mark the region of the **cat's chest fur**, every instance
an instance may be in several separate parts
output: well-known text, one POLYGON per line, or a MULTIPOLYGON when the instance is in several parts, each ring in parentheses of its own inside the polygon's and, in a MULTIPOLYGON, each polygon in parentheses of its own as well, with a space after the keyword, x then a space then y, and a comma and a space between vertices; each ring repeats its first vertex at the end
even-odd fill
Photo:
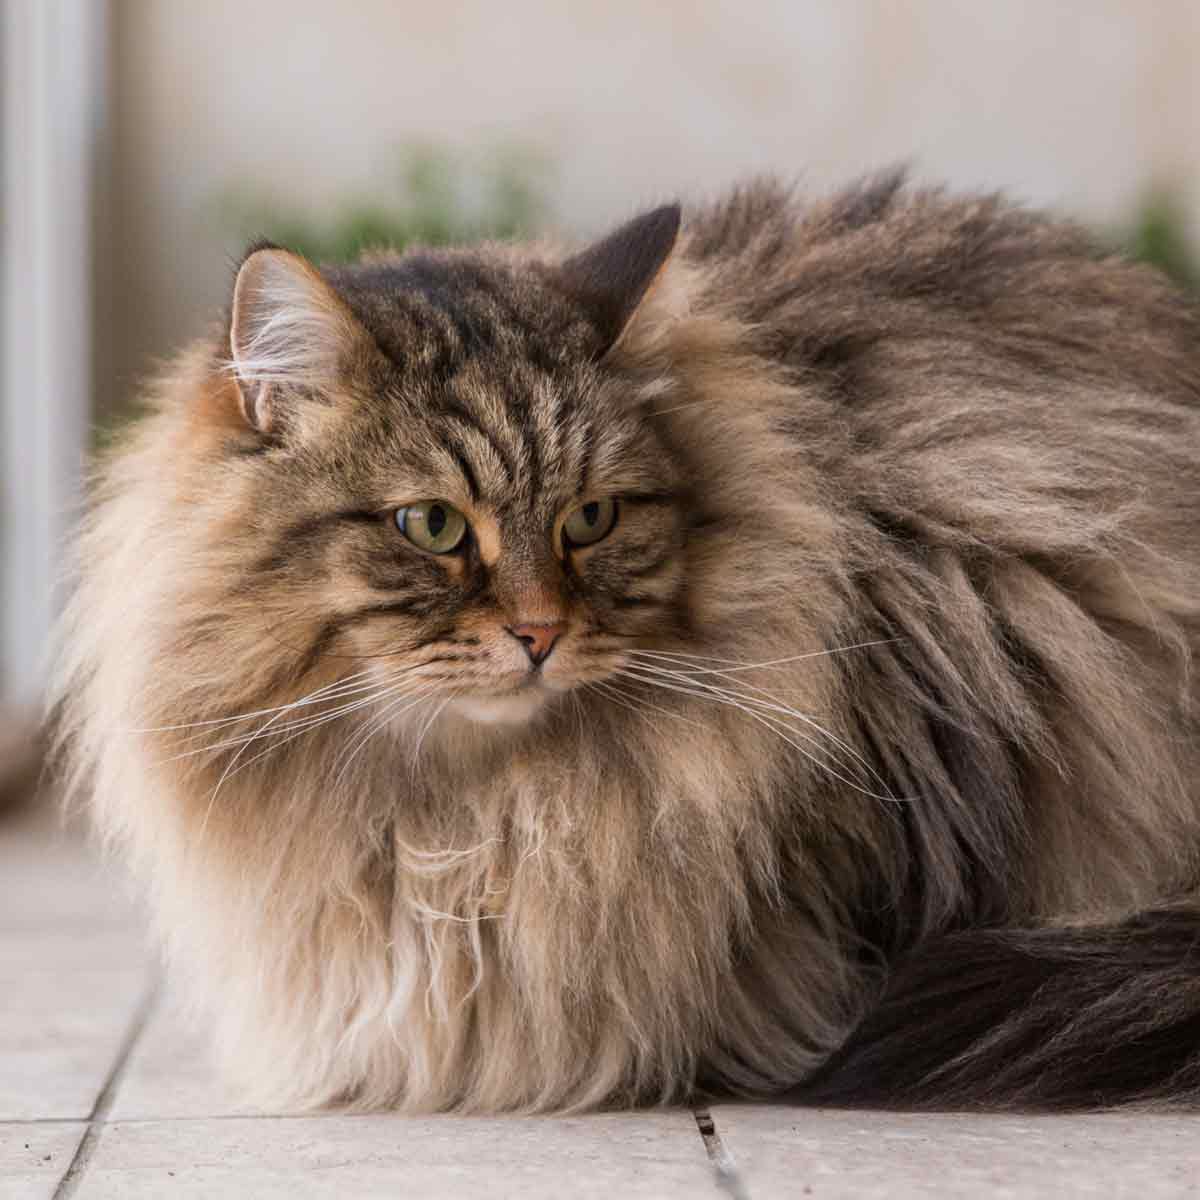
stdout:
MULTIPOLYGON (((497 1106, 557 1103, 567 1095, 599 1098, 621 1088, 650 1089, 665 1060, 677 1071, 693 1072, 704 1043, 696 1031, 714 1025, 728 986, 739 930, 748 938, 760 909, 777 907, 776 848, 753 814, 757 773, 734 754, 714 763, 691 737, 680 736, 679 763, 623 761, 611 742, 586 736, 561 744, 555 752, 517 745, 506 752, 463 758, 444 745, 428 748, 423 770, 415 775, 409 757, 380 752, 371 802, 384 831, 371 849, 315 876, 301 861, 278 877, 281 893, 297 888, 288 904, 291 966, 269 979, 262 999, 284 1011, 290 1000, 283 990, 319 963, 323 1011, 374 1047, 371 1061, 344 1060, 347 1095, 375 1104, 374 1079, 404 1077, 411 1093, 454 1105, 465 1087, 497 1106), (513 1056, 543 1064, 530 1078, 554 1080, 562 1095, 516 1095, 509 1065, 513 1056), (630 1014, 645 1022, 645 1062, 627 1037, 630 1014), (380 1047, 395 1067, 381 1070, 380 1047)), ((313 851, 296 844, 301 859, 313 851)))

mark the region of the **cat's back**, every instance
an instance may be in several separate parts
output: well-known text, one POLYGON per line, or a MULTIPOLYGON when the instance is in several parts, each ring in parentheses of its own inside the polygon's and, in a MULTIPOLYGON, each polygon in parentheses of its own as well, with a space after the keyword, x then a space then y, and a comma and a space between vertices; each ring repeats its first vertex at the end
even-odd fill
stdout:
MULTIPOLYGON (((770 182, 757 183, 694 215, 686 244, 712 307, 784 382, 766 425, 787 438, 800 465, 816 461, 822 493, 835 508, 855 641, 896 638, 906 668, 894 676, 840 664, 857 718, 895 731, 923 707, 939 731, 938 767, 980 811, 1003 812, 1001 780, 1011 771, 1015 809, 1042 849, 1030 869, 1029 903, 1035 912, 1142 901, 1188 876, 1176 859, 1200 825, 1194 787, 1200 694, 1193 666, 1200 642, 1200 306, 1158 272, 1106 250, 1080 227, 997 199, 908 188, 892 173, 811 205, 770 182), (989 757, 988 745, 1021 743, 1032 727, 1043 730, 1065 766, 989 757), (880 678, 903 680, 896 700, 879 694, 880 678), (957 732, 946 732, 945 712, 954 711, 957 732)), ((916 746, 924 734, 919 719, 901 741, 916 746)), ((812 486, 799 470, 787 486, 795 493, 812 486)))
POLYGON ((832 413, 826 459, 853 507, 933 543, 1054 559, 1069 555, 1124 557, 1124 566, 1172 560, 1173 588, 1200 568, 1200 306, 1157 271, 1110 252, 1079 226, 987 196, 955 196, 939 189, 912 189, 896 171, 863 182, 826 200, 809 204, 771 180, 753 183, 695 214, 688 227, 688 253, 704 279, 710 305, 741 323, 758 352, 781 367, 798 387, 828 396, 832 413))
MULTIPOLYGON (((693 214, 688 224, 688 254, 708 275, 710 300, 759 329, 762 346, 790 365, 839 376, 851 368, 866 371, 871 358, 905 346, 916 360, 923 346, 941 369, 971 377, 968 361, 985 382, 998 375, 1017 381, 1038 376, 1144 386, 1193 404, 1200 398, 1200 306, 1156 271, 1113 253, 1075 223, 1020 207, 995 194, 958 196, 941 189, 907 187, 902 172, 892 171, 868 178, 828 199, 810 202, 772 179, 755 180, 693 214)), ((871 399, 868 377, 843 390, 859 402, 871 399)))

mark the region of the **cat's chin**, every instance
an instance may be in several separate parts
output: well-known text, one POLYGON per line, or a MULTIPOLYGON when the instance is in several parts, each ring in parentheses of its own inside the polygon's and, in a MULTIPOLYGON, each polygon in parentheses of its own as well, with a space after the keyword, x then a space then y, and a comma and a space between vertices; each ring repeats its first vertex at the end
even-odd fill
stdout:
POLYGON ((541 710, 549 696, 549 692, 541 686, 529 686, 513 692, 497 696, 462 696, 452 701, 450 708, 457 714, 475 723, 492 725, 521 724, 530 720, 541 710))

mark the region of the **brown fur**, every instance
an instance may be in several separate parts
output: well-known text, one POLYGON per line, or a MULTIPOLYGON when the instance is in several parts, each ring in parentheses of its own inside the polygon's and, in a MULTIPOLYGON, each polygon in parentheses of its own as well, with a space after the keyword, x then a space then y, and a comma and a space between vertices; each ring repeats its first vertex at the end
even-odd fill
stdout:
MULTIPOLYGON (((1200 316, 1156 274, 1098 253, 1077 229, 982 198, 905 190, 889 176, 820 203, 802 203, 771 183, 750 186, 686 220, 677 243, 669 210, 567 261, 543 247, 419 252, 305 274, 314 309, 338 333, 337 355, 319 337, 276 342, 234 321, 235 380, 224 337, 197 345, 154 390, 152 414, 103 466, 78 549, 79 587, 63 627, 58 702, 74 786, 90 795, 101 829, 130 850, 152 891, 165 945, 213 1021, 226 1063, 261 1100, 412 1108, 542 1108, 676 1099, 699 1083, 772 1093, 805 1081, 871 1009, 888 965, 957 930, 1102 922, 1192 889, 1199 823, 1193 654, 1200 628, 1200 316), (472 720, 509 702, 496 699, 526 666, 504 625, 564 613, 570 627, 545 668, 549 692, 521 720, 472 720), (440 497, 461 509, 479 529, 475 551, 442 561, 413 551, 389 521, 395 507, 440 497), (597 545, 563 555, 560 522, 581 500, 624 496, 616 529, 597 545), (338 696, 369 702, 319 726, 291 722, 335 710, 338 696), (360 676, 375 692, 330 692, 300 708, 320 688, 360 676)), ((286 258, 251 258, 257 276, 294 280, 286 258)))

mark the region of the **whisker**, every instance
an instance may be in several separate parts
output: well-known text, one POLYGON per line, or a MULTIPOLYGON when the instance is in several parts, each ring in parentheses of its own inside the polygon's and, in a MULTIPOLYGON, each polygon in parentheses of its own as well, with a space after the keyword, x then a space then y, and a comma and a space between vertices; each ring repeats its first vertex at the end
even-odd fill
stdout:
MULTIPOLYGON (((273 726, 288 709, 288 707, 274 716, 267 722, 239 749, 225 769, 214 789, 200 827, 200 837, 206 830, 208 821, 221 789, 250 745, 266 734, 268 729, 273 726)), ((416 671, 420 664, 416 664, 412 667, 405 669, 404 674, 409 675, 416 671)))
POLYGON ((643 709, 631 701, 622 698, 622 694, 617 693, 614 686, 599 681, 581 684, 584 689, 598 696, 603 700, 614 703, 641 718, 648 720, 643 709))
POLYGON ((644 708, 648 707, 664 715, 703 729, 703 724, 689 718, 621 689, 610 680, 598 680, 583 686, 613 693, 609 698, 624 707, 644 717, 644 708))
MULTIPOLYGON (((761 662, 751 663, 705 655, 631 649, 624 652, 632 655, 653 658, 695 660, 732 664, 726 671, 747 671, 777 667, 814 658, 846 653, 876 646, 902 642, 902 637, 872 640, 851 645, 831 648, 761 662)), ((694 674, 720 673, 719 668, 690 668, 694 674)))
MULTIPOLYGON (((404 690, 408 685, 407 681, 383 690, 344 708, 298 723, 302 728, 274 743, 237 768, 232 775, 239 773, 276 750, 321 725, 329 723, 362 708, 371 706, 386 698, 404 690)), ((265 736, 275 737, 289 728, 287 725, 265 736)))
POLYGON ((814 738, 788 725, 779 718, 764 714, 725 695, 679 687, 662 681, 647 679, 648 683, 700 699, 705 699, 737 709, 774 733, 819 769, 855 791, 875 799, 890 801, 895 800, 892 796, 874 792, 842 774, 827 760, 819 757, 809 749, 795 741, 796 737, 802 738, 809 746, 818 751, 823 751, 821 744, 814 738))
MULTIPOLYGON (((380 678, 376 678, 318 696, 291 703, 281 707, 290 711, 302 709, 337 701, 344 701, 370 693, 378 687, 389 684, 402 676, 406 672, 393 672, 380 678)), ((196 741, 203 737, 208 736, 211 731, 203 731, 197 734, 192 734, 181 740, 185 742, 196 741)), ((247 718, 237 718, 239 724, 247 718)), ((306 715, 299 719, 305 720, 310 718, 306 715)), ((275 712, 282 711, 276 708, 275 712)))
POLYGON ((456 693, 452 692, 438 705, 434 709, 419 732, 411 757, 410 783, 415 780, 417 766, 422 743, 436 719, 453 699, 456 693))
MULTIPOLYGON (((156 765, 162 765, 186 758, 213 753, 249 742, 259 736, 271 737, 313 727, 372 703, 382 696, 390 693, 397 685, 396 680, 403 680, 404 672, 394 672, 383 679, 375 680, 367 687, 357 687, 340 695, 332 693, 317 698, 300 701, 276 711, 283 715, 282 710, 346 699, 354 694, 360 698, 282 724, 266 733, 261 729, 244 733, 160 760, 156 765)), ((185 740, 194 741, 198 735, 193 735, 185 740)))
MULTIPOLYGON (((656 686, 695 698, 706 699, 738 709, 752 716, 758 716, 753 709, 762 704, 748 697, 741 697, 731 691, 701 682, 694 682, 659 672, 646 673, 635 668, 619 671, 620 675, 633 681, 656 686)), ((816 740, 795 730, 798 736, 804 737, 825 752, 816 740)), ((821 761, 820 766, 827 768, 828 764, 821 761)))
POLYGON ((364 697, 319 713, 288 722, 268 732, 252 731, 175 755, 158 761, 155 765, 163 765, 187 758, 216 753, 224 749, 246 744, 259 736, 274 737, 284 734, 309 729, 373 703, 383 695, 390 694, 391 686, 375 684, 375 689, 364 697))
POLYGON ((338 680, 294 701, 270 708, 258 710, 223 718, 154 727, 134 727, 118 731, 127 734, 144 734, 168 732, 179 730, 225 725, 272 714, 287 709, 296 707, 326 698, 326 694, 372 673, 369 668, 345 679, 338 680))
MULTIPOLYGON (((764 689, 753 687, 739 681, 740 689, 725 688, 700 680, 696 680, 680 672, 666 670, 665 674, 667 678, 699 688, 729 702, 748 704, 768 712, 779 713, 808 725, 851 757, 870 775, 874 775, 885 788, 887 783, 880 778, 869 763, 850 746, 821 726, 810 716, 781 702, 764 689), (766 702, 748 694, 745 687, 769 697, 766 702)), ((644 670, 655 668, 640 668, 644 670)))
MULTIPOLYGON (((151 727, 133 727, 119 731, 128 734, 142 734, 161 733, 192 729, 204 730, 237 723, 328 700, 369 690, 379 682, 374 668, 367 668, 344 677, 295 700, 276 706, 220 718, 151 727)), ((437 654, 432 657, 388 672, 384 679, 386 681, 444 660, 444 655, 437 654)), ((192 740, 204 734, 200 733, 185 740, 192 740)), ((371 658, 385 657, 372 655, 360 657, 371 658)))
POLYGON ((704 404, 708 404, 712 402, 711 398, 706 397, 681 404, 672 407, 652 410, 649 415, 654 416, 661 416, 687 410, 704 404))
POLYGON ((432 692, 433 688, 425 688, 414 696, 405 694, 384 708, 377 718, 367 724, 366 730, 352 740, 350 744, 334 762, 333 769, 338 771, 334 784, 335 789, 340 786, 354 759, 376 733, 382 730, 393 718, 414 707, 432 692))
POLYGON ((821 770, 861 794, 888 802, 897 802, 898 798, 890 794, 875 793, 843 775, 827 762, 820 759, 792 738, 799 737, 821 750, 821 744, 810 736, 788 725, 778 718, 755 711, 755 707, 768 707, 761 702, 701 683, 686 685, 667 676, 634 674, 623 670, 620 674, 647 684, 701 699, 707 699, 733 707, 772 730, 778 736, 821 770))
MULTIPOLYGON (((863 755, 848 743, 822 726, 809 714, 802 713, 783 702, 768 690, 740 680, 733 680, 732 683, 741 689, 746 689, 767 697, 768 703, 747 695, 745 690, 733 693, 747 702, 783 714, 810 726, 861 766, 865 772, 890 793, 887 783, 863 755)), ((699 686, 706 686, 703 681, 693 679, 692 673, 668 671, 675 678, 685 678, 699 686)), ((703 672, 724 676, 728 673, 722 671, 703 672)))

